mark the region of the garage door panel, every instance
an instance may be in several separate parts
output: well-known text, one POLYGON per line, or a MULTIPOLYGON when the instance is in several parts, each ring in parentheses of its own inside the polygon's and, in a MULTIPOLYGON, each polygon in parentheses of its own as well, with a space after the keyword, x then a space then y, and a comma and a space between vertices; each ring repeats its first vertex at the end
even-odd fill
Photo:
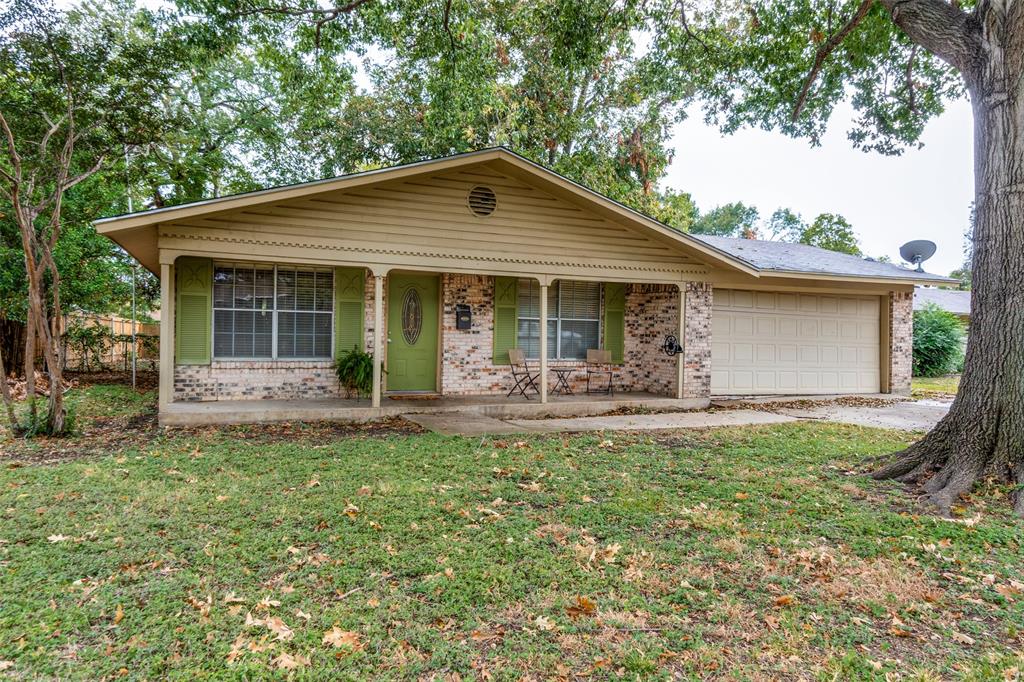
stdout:
POLYGON ((712 331, 712 393, 722 395, 855 393, 878 392, 879 386, 879 297, 779 293, 721 289, 714 291, 712 331))

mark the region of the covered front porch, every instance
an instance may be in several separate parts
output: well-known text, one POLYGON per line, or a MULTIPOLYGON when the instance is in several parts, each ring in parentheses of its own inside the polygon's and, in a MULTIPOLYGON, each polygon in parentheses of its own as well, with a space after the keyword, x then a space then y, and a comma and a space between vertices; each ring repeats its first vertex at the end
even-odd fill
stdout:
POLYGON ((706 406, 706 402, 698 399, 682 399, 646 392, 629 392, 612 396, 595 394, 547 395, 547 403, 537 399, 507 398, 503 395, 462 395, 413 398, 405 396, 383 397, 379 406, 374 406, 371 399, 220 400, 204 402, 172 402, 162 409, 160 415, 161 424, 168 426, 195 426, 219 424, 325 420, 358 422, 410 414, 476 413, 499 419, 511 418, 592 416, 618 410, 641 409, 661 410, 678 409, 696 409, 706 406))

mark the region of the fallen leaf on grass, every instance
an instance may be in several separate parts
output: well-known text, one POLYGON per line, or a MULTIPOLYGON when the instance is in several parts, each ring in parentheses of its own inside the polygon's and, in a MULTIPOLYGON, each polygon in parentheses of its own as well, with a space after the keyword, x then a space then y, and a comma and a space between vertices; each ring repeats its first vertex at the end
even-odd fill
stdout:
POLYGON ((281 618, 275 616, 267 618, 264 623, 268 629, 277 635, 277 639, 283 641, 287 641, 293 638, 294 633, 291 629, 281 618))
POLYGON ((566 612, 570 618, 576 619, 583 615, 592 616, 596 611, 596 604, 590 599, 584 596, 577 596, 574 605, 567 607, 566 612))
POLYGON ((545 631, 552 631, 557 627, 555 623, 549 618, 545 616, 538 616, 534 622, 538 629, 545 631))
POLYGON ((778 597, 774 601, 774 605, 777 607, 784 607, 792 605, 795 601, 795 597, 792 595, 783 595, 778 597))
POLYGON ((310 657, 299 654, 293 655, 283 652, 273 660, 273 665, 279 669, 293 670, 310 664, 310 657))
POLYGON ((70 537, 60 534, 49 535, 47 539, 51 543, 56 543, 65 541, 70 539, 70 537))
POLYGON ((311 615, 305 612, 300 609, 296 609, 295 613, 296 617, 309 621, 311 619, 311 615))
POLYGON ((237 603, 245 603, 245 599, 239 597, 234 594, 234 592, 229 592, 224 596, 223 602, 228 604, 237 603))
POLYGON ((351 518, 355 518, 359 514, 360 510, 357 506, 349 502, 344 509, 343 513, 351 518))
POLYGON ((356 632, 343 630, 337 626, 333 626, 330 630, 326 631, 322 639, 322 644, 330 645, 336 648, 346 647, 356 651, 361 650, 365 646, 362 642, 361 635, 356 632))
POLYGON ((113 622, 115 625, 120 623, 124 617, 124 613, 122 605, 118 604, 116 608, 115 614, 113 620, 113 622))
POLYGON ((965 634, 957 632, 952 632, 952 639, 957 642, 969 646, 975 644, 975 639, 965 634))

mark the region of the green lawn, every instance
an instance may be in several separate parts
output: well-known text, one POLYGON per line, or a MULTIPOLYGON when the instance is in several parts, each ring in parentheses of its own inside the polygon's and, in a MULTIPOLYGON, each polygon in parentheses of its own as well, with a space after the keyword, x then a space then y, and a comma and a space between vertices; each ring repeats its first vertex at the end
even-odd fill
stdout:
POLYGON ((161 433, 136 413, 150 409, 151 394, 96 386, 79 393, 84 435, 70 441, 98 454, 35 465, 52 443, 3 444, 8 455, 0 472, 0 669, 17 679, 260 679, 271 676, 311 679, 549 679, 666 678, 807 679, 1014 679, 1024 667, 1024 530, 1008 514, 1004 490, 983 490, 962 509, 960 523, 918 515, 903 489, 855 475, 866 456, 887 453, 907 442, 905 434, 816 423, 712 431, 507 440, 390 434, 391 428, 343 431, 323 426, 242 427, 161 433))
POLYGON ((917 398, 952 397, 957 393, 960 379, 960 375, 956 374, 937 377, 916 377, 912 379, 912 397, 917 398))

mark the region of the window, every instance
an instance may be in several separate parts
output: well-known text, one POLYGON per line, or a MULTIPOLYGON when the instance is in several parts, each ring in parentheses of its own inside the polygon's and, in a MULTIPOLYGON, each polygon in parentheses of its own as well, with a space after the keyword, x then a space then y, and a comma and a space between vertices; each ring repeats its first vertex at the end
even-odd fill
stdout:
POLYGON ((324 359, 331 357, 333 324, 333 274, 331 270, 255 265, 218 265, 214 269, 214 294, 213 311, 214 357, 221 359, 324 359))
MULTIPOLYGON (((552 359, 585 360, 587 350, 599 348, 600 338, 600 308, 601 284, 594 282, 570 281, 560 281, 548 287, 548 357, 552 359)), ((519 281, 517 344, 529 358, 538 358, 540 353, 539 333, 540 317, 540 286, 536 281, 524 279, 519 281)))

